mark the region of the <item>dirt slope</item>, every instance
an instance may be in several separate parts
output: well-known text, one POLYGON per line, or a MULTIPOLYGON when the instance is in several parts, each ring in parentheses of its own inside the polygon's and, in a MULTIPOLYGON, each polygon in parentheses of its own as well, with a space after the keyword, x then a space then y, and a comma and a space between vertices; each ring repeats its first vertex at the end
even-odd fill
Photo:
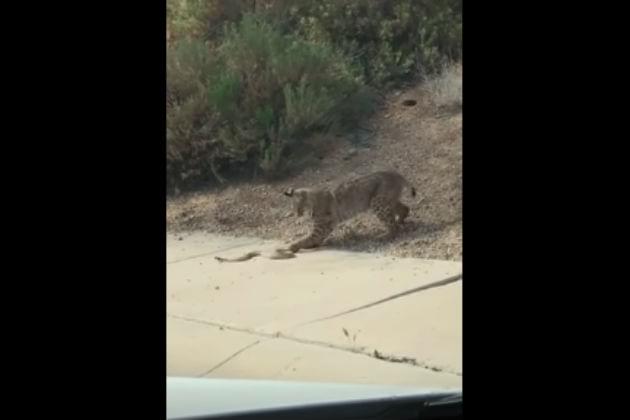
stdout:
POLYGON ((291 214, 290 203, 281 193, 286 188, 333 184, 347 177, 384 169, 395 169, 404 175, 419 191, 415 200, 405 195, 402 200, 412 208, 405 231, 393 241, 381 241, 373 239, 384 231, 377 219, 368 213, 341 225, 328 240, 327 245, 352 250, 381 251, 391 255, 453 260, 462 260, 462 111, 439 111, 431 104, 421 85, 399 93, 391 94, 386 100, 383 109, 359 130, 345 138, 329 138, 319 139, 325 150, 316 166, 312 165, 289 179, 272 183, 253 182, 230 186, 220 191, 204 191, 188 194, 169 200, 167 207, 167 222, 169 232, 182 232, 200 230, 237 236, 243 235, 288 241, 307 233, 309 226, 307 220, 297 219, 291 214), (412 106, 406 106, 402 103, 410 98, 418 102, 412 106))

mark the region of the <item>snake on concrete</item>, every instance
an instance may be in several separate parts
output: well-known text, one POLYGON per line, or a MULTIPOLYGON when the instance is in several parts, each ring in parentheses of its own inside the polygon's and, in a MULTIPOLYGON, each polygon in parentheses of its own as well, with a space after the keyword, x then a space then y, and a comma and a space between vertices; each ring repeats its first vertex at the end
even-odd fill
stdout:
MULTIPOLYGON (((233 258, 226 258, 215 256, 215 259, 220 262, 241 262, 246 261, 261 255, 260 251, 251 251, 239 257, 233 258)), ((267 258, 274 260, 295 258, 295 253, 289 250, 285 249, 277 249, 267 258)))

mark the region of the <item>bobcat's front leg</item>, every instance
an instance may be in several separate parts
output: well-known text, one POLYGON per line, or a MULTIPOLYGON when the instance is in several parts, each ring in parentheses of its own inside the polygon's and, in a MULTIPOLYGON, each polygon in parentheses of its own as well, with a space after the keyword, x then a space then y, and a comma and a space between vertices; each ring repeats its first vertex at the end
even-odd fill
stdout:
POLYGON ((310 234, 306 237, 290 245, 289 246, 289 250, 295 253, 300 249, 305 249, 314 248, 320 246, 333 230, 333 223, 328 221, 323 222, 316 222, 310 234))

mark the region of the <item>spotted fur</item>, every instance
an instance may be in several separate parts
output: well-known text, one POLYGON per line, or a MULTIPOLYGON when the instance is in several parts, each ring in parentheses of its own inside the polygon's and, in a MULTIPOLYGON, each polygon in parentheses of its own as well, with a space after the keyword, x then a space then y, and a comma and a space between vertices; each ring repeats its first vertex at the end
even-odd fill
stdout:
POLYGON ((401 174, 393 171, 380 171, 343 182, 333 189, 320 188, 316 189, 311 188, 289 189, 284 194, 294 200, 294 208, 297 216, 301 218, 306 212, 311 217, 313 226, 309 235, 289 245, 289 250, 294 253, 301 249, 315 248, 321 245, 339 223, 350 219, 365 211, 372 211, 388 230, 384 237, 393 237, 408 216, 410 211, 409 207, 399 201, 404 187, 409 187, 412 197, 416 197, 416 191, 401 174))

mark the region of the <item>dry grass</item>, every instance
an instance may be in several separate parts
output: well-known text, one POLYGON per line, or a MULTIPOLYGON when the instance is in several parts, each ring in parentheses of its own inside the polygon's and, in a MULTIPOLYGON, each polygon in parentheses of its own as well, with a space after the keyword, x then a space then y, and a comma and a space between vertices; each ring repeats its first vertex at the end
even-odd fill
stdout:
POLYGON ((426 81, 425 88, 429 95, 430 99, 434 106, 440 108, 461 109, 463 103, 462 80, 462 63, 455 63, 448 66, 437 76, 426 81))

